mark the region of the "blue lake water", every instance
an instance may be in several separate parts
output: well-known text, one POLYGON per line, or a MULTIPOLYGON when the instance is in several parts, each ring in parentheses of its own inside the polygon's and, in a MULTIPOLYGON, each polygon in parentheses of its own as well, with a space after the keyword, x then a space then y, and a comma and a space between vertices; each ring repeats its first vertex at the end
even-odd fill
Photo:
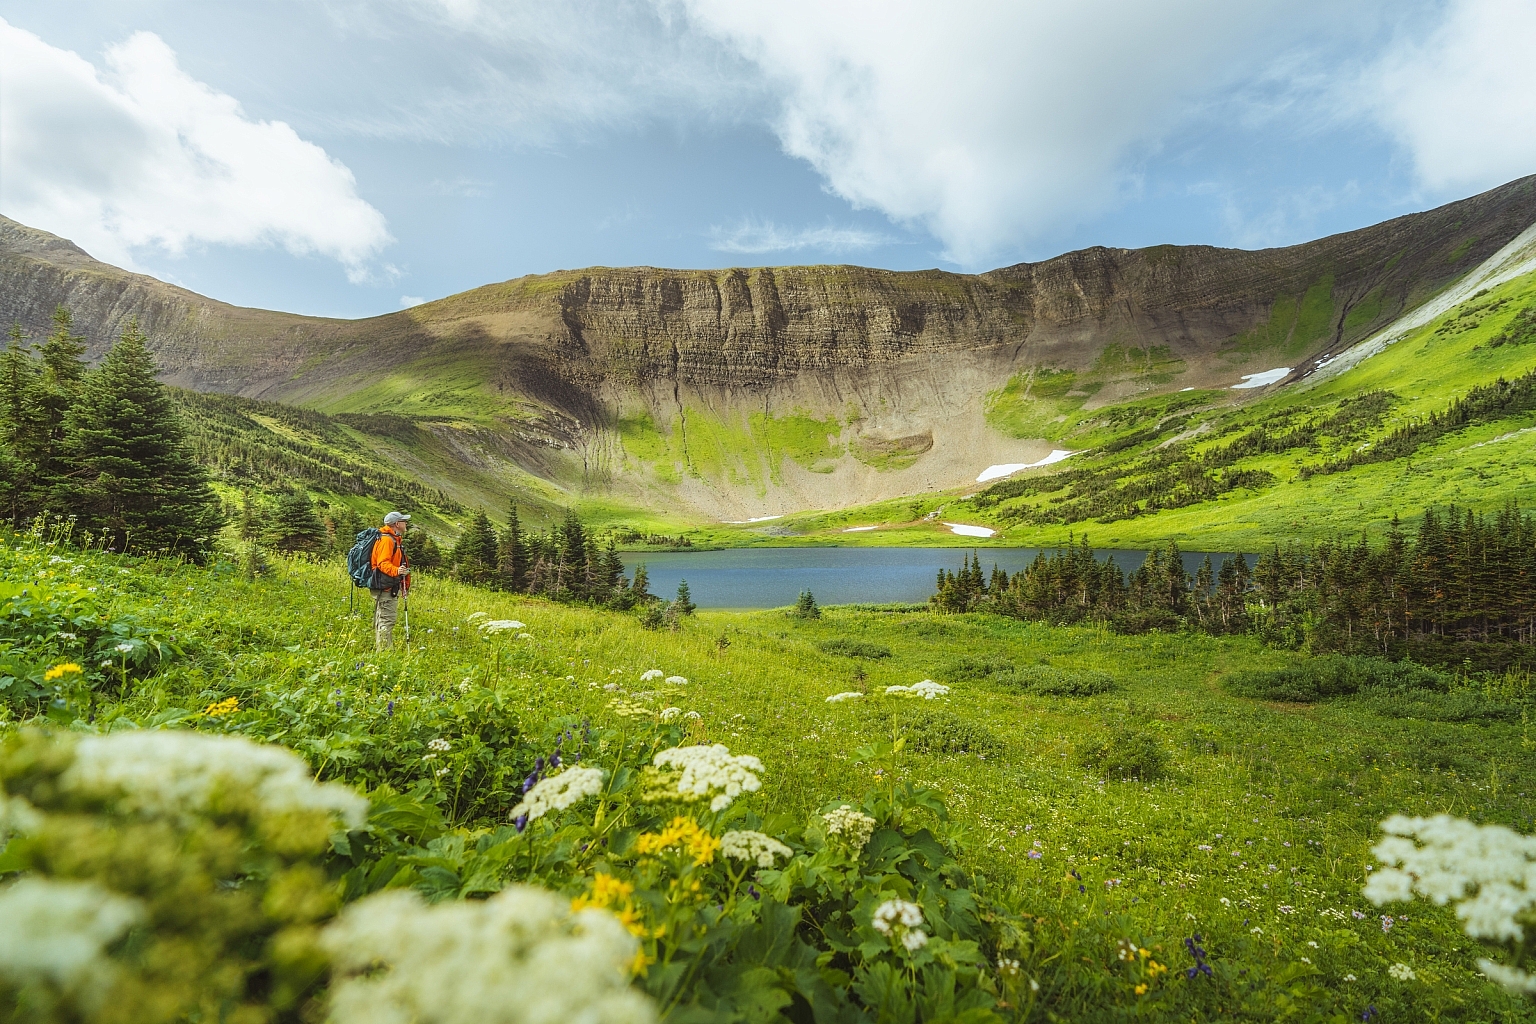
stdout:
MULTIPOLYGON (((690 552, 624 552, 623 559, 632 577, 635 566, 645 563, 652 593, 671 599, 681 579, 687 580, 694 603, 705 608, 770 608, 792 605, 802 590, 810 590, 820 604, 923 602, 933 593, 938 569, 957 570, 969 549, 955 548, 804 547, 690 552)), ((977 551, 988 574, 994 563, 1010 574, 1025 568, 1039 554, 1040 548, 986 548, 977 551)), ((1146 550, 1096 550, 1099 559, 1113 558, 1124 572, 1134 571, 1146 559, 1146 550)), ((1193 575, 1205 557, 1204 552, 1183 552, 1185 570, 1193 575)), ((1213 566, 1219 568, 1226 554, 1212 553, 1213 566)))

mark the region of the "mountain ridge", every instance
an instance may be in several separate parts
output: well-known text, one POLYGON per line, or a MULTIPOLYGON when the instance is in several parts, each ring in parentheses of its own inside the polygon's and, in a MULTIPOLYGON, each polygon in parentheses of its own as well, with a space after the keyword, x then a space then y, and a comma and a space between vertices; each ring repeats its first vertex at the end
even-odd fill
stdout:
POLYGON ((476 448, 511 479, 525 472, 574 493, 613 493, 649 506, 672 501, 721 519, 851 503, 964 484, 990 463, 1032 462, 1050 451, 1049 424, 1071 414, 1185 389, 1228 389, 1242 373, 1295 365, 1358 341, 1447 286, 1536 221, 1536 177, 1526 177, 1471 198, 1299 245, 1263 251, 1164 245, 1135 250, 1095 247, 974 275, 832 266, 721 269, 593 268, 513 278, 377 317, 341 320, 238 307, 96 261, 67 241, 0 217, 0 316, 40 335, 55 305, 67 305, 98 356, 132 316, 147 332, 169 382, 197 390, 288 402, 331 412, 392 413, 415 418, 448 443, 476 448), (888 458, 892 442, 917 441, 888 458))

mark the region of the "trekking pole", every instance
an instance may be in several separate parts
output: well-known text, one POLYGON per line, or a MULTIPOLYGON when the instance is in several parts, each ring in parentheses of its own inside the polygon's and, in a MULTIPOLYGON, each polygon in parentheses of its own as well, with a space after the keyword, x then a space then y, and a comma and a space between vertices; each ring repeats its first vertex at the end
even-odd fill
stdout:
POLYGON ((408 570, 403 574, 402 585, 402 592, 403 614, 404 636, 407 647, 409 649, 410 632, 409 609, 409 595, 411 575, 408 570))

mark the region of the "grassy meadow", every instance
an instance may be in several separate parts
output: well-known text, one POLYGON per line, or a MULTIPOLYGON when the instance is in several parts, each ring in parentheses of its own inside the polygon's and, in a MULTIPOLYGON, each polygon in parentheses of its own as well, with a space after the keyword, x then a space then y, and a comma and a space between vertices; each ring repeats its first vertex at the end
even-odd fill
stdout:
MULTIPOLYGON (((1452 910, 1421 902, 1376 909, 1360 895, 1386 815, 1447 813, 1530 832, 1536 824, 1536 721, 1437 721, 1432 707, 1411 718, 1352 698, 1302 706, 1234 698, 1221 687, 1229 672, 1282 665, 1302 656, 1264 648, 1252 639, 1052 627, 979 614, 945 615, 912 606, 830 608, 811 621, 776 612, 699 612, 675 630, 645 631, 634 615, 548 604, 422 576, 409 597, 410 644, 374 653, 366 594, 353 608, 341 564, 274 559, 253 579, 227 560, 206 568, 93 553, 0 537, 1 596, 65 601, 137 647, 95 674, 92 693, 54 702, 50 727, 82 733, 154 726, 235 734, 297 750, 320 778, 372 790, 385 778, 439 808, 460 850, 492 835, 518 797, 515 782, 572 722, 632 731, 670 706, 695 713, 686 737, 761 758, 763 789, 743 800, 766 830, 907 781, 933 786, 949 810, 926 824, 957 846, 975 888, 1018 916, 1013 951, 1032 987, 996 1012, 1017 1020, 1536 1020, 1536 1012, 1477 974, 1478 945, 1461 932, 1452 910), (514 771, 494 783, 471 770, 470 723, 511 736, 514 771), (932 701, 883 694, 928 677, 952 686, 932 701), (526 636, 477 632, 475 614, 520 621, 526 636), (431 736, 452 736, 456 751, 437 769, 422 756, 431 736), (1143 767, 1143 781, 1121 781, 1116 751, 1143 767), (641 682, 651 668, 687 682, 641 682), (1399 963, 1412 968, 1411 981, 1388 974, 1399 963), (1025 677, 1049 684, 1021 688, 1006 681, 1025 677)), ((0 732, 15 733, 21 711, 0 704, 0 732)), ((451 861, 434 862, 457 883, 451 861)))

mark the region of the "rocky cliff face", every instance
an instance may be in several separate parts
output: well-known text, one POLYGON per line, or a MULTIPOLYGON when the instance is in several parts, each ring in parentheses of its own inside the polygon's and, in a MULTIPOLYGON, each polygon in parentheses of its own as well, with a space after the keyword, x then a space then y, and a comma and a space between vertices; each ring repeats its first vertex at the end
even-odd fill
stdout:
POLYGON ((169 380, 185 386, 354 411, 442 412, 447 375, 461 416, 518 433, 524 442, 567 451, 585 482, 626 479, 633 453, 618 427, 627 418, 646 418, 669 444, 703 417, 752 437, 751 418, 803 414, 838 420, 832 471, 782 470, 771 451, 727 454, 767 460, 748 473, 757 496, 742 501, 729 472, 708 472, 682 457, 675 489, 714 492, 690 499, 718 510, 759 511, 781 491, 786 503, 832 504, 967 480, 988 461, 1028 461, 1042 445, 989 428, 984 398, 1015 374, 1045 369, 1102 371, 1089 402, 1108 403, 1151 390, 1227 385, 1237 373, 1290 364, 1363 337, 1471 269, 1536 220, 1536 176, 1440 208, 1289 248, 1259 251, 1167 246, 1138 250, 1094 248, 977 275, 887 271, 847 266, 680 271, 649 268, 600 269, 535 276, 488 286, 386 316, 344 322, 234 307, 100 263, 66 241, 0 218, 0 317, 42 334, 55 305, 68 305, 97 356, 134 316, 148 334, 169 380), (898 471, 858 463, 848 451, 918 434, 932 436, 932 446, 898 471), (1127 351, 1167 372, 1121 375, 1102 370, 1108 358, 1127 351), (385 374, 421 385, 382 391, 376 382, 385 374))

